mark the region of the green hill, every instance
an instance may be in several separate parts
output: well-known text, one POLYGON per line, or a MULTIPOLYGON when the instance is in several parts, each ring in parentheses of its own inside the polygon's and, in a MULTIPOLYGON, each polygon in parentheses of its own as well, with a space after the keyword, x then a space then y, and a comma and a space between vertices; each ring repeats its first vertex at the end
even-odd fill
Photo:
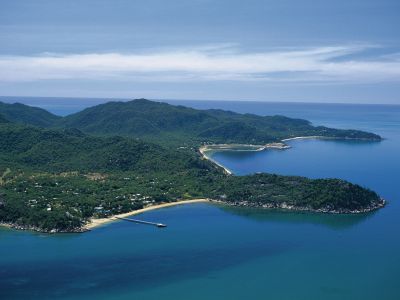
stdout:
POLYGON ((47 111, 43 109, 22 104, 18 103, 11 104, 0 102, 0 114, 4 116, 8 120, 12 122, 23 124, 32 125, 42 127, 50 127, 54 125, 61 117, 54 115, 47 111))
POLYGON ((91 107, 72 115, 66 117, 59 121, 58 127, 77 128, 86 133, 101 135, 121 135, 152 139, 160 139, 164 142, 174 141, 183 142, 241 143, 262 144, 296 136, 320 136, 346 138, 358 138, 376 140, 382 139, 376 134, 356 130, 343 130, 333 129, 321 126, 316 127, 311 125, 309 121, 289 118, 282 116, 259 116, 251 114, 242 114, 220 110, 200 110, 141 99, 125 102, 111 102, 91 107))
POLYGON ((313 126, 309 121, 281 116, 261 116, 250 114, 242 114, 220 110, 201 110, 142 99, 138 99, 127 102, 110 102, 85 109, 80 112, 64 117, 60 117, 52 114, 43 109, 17 103, 13 104, 0 103, 0 114, 11 122, 49 128, 76 128, 86 133, 100 135, 120 135, 145 139, 163 144, 179 144, 190 143, 198 146, 201 142, 219 143, 262 144, 296 136, 319 136, 345 138, 354 138, 374 140, 381 140, 379 136, 375 134, 356 130, 342 130, 329 128, 321 126, 313 126))
MULTIPOLYGON (((165 163, 170 163, 177 159, 178 154, 174 152, 165 150, 161 146, 116 136, 105 138, 88 136, 76 129, 56 130, 44 130, 36 127, 24 126, 12 124, 3 124, 0 129, 0 153, 10 157, 6 164, 12 162, 17 165, 37 171, 62 172, 77 170, 84 172, 93 171, 113 171, 136 170, 142 166, 145 168, 150 167, 154 170, 173 167, 165 163)), ((182 156, 174 168, 184 169, 178 163, 182 161, 182 156)))

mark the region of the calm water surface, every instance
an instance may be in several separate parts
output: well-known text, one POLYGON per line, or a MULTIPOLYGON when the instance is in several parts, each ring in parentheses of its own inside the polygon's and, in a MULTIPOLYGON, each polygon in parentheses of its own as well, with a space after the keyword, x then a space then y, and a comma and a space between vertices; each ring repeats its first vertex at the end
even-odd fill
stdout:
POLYGON ((354 216, 283 212, 251 209, 241 209, 203 204, 196 204, 167 208, 142 214, 143 219, 154 220, 169 224, 165 230, 123 222, 116 222, 84 234, 48 235, 0 229, 0 299, 311 299, 400 299, 400 255, 400 175, 400 106, 378 106, 217 102, 187 102, 183 104, 199 108, 215 107, 267 115, 279 114, 310 119, 313 123, 343 128, 355 128, 373 131, 385 137, 384 141, 377 143, 309 140, 289 142, 294 147, 286 151, 242 152, 217 152, 212 157, 238 174, 248 174, 261 171, 315 177, 341 177, 375 190, 390 202, 387 207, 374 213, 354 216))

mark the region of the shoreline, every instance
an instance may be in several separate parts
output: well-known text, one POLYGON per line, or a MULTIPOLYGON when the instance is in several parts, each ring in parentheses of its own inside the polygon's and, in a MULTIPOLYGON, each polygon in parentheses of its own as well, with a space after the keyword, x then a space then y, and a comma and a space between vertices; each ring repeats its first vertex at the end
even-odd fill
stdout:
POLYGON ((212 158, 206 154, 206 152, 213 151, 231 151, 254 152, 258 152, 270 149, 281 150, 286 150, 292 147, 283 142, 284 140, 280 142, 274 142, 268 143, 264 145, 244 144, 218 144, 204 145, 199 148, 199 152, 203 158, 208 160, 218 166, 222 168, 227 175, 233 175, 233 172, 223 165, 212 158))
POLYGON ((141 214, 153 210, 185 204, 200 203, 210 202, 210 200, 205 198, 201 198, 199 199, 185 200, 173 202, 159 204, 153 205, 129 212, 119 214, 104 218, 91 218, 89 222, 82 227, 85 231, 89 231, 98 227, 114 221, 121 221, 117 218, 124 218, 126 217, 141 214))
POLYGON ((258 152, 270 149, 283 150, 291 148, 292 147, 282 142, 274 142, 268 143, 264 145, 244 144, 218 144, 204 145, 199 148, 200 153, 203 158, 209 160, 218 166, 224 169, 225 173, 229 175, 233 175, 233 172, 223 165, 212 158, 206 154, 206 152, 213 151, 231 151, 254 152, 258 152))
MULTIPOLYGON (((283 142, 294 140, 305 139, 340 139, 342 138, 332 137, 316 136, 299 136, 297 137, 287 138, 280 140, 283 142)), ((345 139, 344 137, 343 139, 345 139)))
POLYGON ((206 155, 206 152, 212 150, 207 147, 208 146, 203 146, 199 148, 199 151, 202 157, 205 159, 210 161, 224 170, 224 171, 227 175, 231 175, 234 173, 226 167, 216 161, 210 157, 206 155))
POLYGON ((387 201, 381 197, 380 200, 364 208, 356 209, 341 209, 319 208, 314 208, 307 206, 301 206, 291 205, 284 202, 282 203, 267 203, 263 204, 257 203, 253 203, 246 201, 242 201, 226 202, 218 201, 221 203, 235 207, 240 207, 261 209, 272 210, 279 210, 291 212, 307 212, 311 213, 334 214, 342 214, 353 215, 367 213, 375 211, 384 207, 387 205, 387 201))
POLYGON ((365 138, 361 138, 353 137, 355 138, 350 137, 346 137, 320 136, 299 136, 297 137, 287 138, 280 140, 283 142, 294 140, 309 139, 318 139, 337 140, 352 140, 369 141, 374 142, 383 140, 383 138, 379 139, 365 138))
MULTIPOLYGON (((86 232, 111 222, 120 220, 117 218, 124 218, 130 216, 141 214, 148 211, 174 206, 184 204, 211 202, 240 207, 251 207, 269 209, 281 209, 291 211, 302 211, 337 214, 351 214, 364 213, 376 210, 385 206, 387 203, 382 197, 380 202, 366 208, 358 210, 338 209, 340 210, 322 209, 313 209, 309 207, 302 207, 284 204, 281 205, 271 204, 248 203, 247 201, 224 201, 205 198, 188 200, 180 200, 173 202, 163 203, 155 205, 151 205, 140 209, 103 218, 90 218, 86 224, 79 228, 74 230, 59 231, 55 229, 44 231, 34 226, 25 225, 19 225, 11 223, 0 222, 0 227, 13 229, 34 231, 44 233, 79 233, 86 232)), ((284 143, 287 141, 305 139, 322 139, 363 140, 371 140, 360 138, 348 138, 317 136, 299 136, 290 138, 283 139, 279 142, 272 142, 264 145, 244 144, 214 144, 201 146, 198 150, 203 158, 209 160, 216 165, 224 170, 227 175, 233 175, 233 172, 206 154, 207 151, 245 151, 256 152, 270 149, 285 150, 292 147, 284 143)))
POLYGON ((205 155, 207 151, 232 151, 253 152, 257 152, 266 150, 270 149, 281 150, 285 150, 293 147, 291 146, 285 143, 285 142, 294 140, 311 139, 342 140, 358 140, 373 141, 377 141, 376 139, 360 138, 339 137, 319 136, 298 136, 294 137, 282 139, 278 142, 274 142, 268 143, 264 145, 244 144, 216 144, 204 145, 199 148, 199 151, 202 157, 211 161, 215 164, 224 169, 227 174, 232 175, 232 171, 231 171, 226 167, 216 161, 209 156, 205 155))
POLYGON ((367 213, 375 211, 384 207, 387 205, 387 201, 382 198, 378 201, 364 208, 358 209, 339 209, 321 208, 315 209, 308 206, 299 206, 287 204, 286 202, 280 203, 253 203, 246 201, 227 201, 205 198, 198 198, 200 199, 184 200, 153 205, 140 209, 103 218, 91 218, 88 223, 77 229, 69 231, 59 231, 55 229, 48 231, 44 231, 39 228, 32 226, 24 226, 8 223, 0 222, 0 227, 11 229, 22 230, 48 234, 65 233, 82 233, 87 232, 115 221, 121 221, 120 218, 125 218, 130 216, 137 215, 150 211, 180 205, 199 203, 211 203, 235 207, 251 208, 267 210, 280 210, 290 212, 303 212, 329 214, 342 214, 353 215, 367 213))

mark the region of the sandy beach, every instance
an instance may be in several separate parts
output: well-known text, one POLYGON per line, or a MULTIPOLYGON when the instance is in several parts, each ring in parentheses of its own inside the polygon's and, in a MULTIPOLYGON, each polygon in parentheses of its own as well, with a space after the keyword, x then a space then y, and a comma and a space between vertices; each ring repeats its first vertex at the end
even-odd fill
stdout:
MULTIPOLYGON (((219 163, 206 154, 207 151, 225 151, 223 150, 235 151, 254 152, 263 151, 267 149, 277 149, 282 150, 287 149, 292 147, 280 142, 275 142, 273 143, 269 143, 264 145, 242 144, 225 144, 205 145, 199 148, 199 152, 201 153, 202 157, 212 162, 220 167, 224 169, 224 170, 228 175, 232 175, 232 171, 223 165, 219 163), (248 149, 241 149, 236 147, 253 147, 248 149)), ((291 139, 287 139, 287 140, 291 140, 291 139)), ((298 138, 291 138, 296 139, 298 138)))
POLYGON ((100 218, 98 219, 92 218, 89 223, 86 224, 83 228, 86 230, 91 230, 99 226, 118 220, 118 218, 122 218, 126 217, 143 213, 149 211, 178 205, 196 203, 207 202, 211 201, 208 199, 195 199, 191 200, 185 200, 155 205, 149 206, 142 209, 137 210, 112 216, 105 218, 100 218))
POLYGON ((224 169, 225 172, 229 175, 233 174, 231 173, 233 172, 221 164, 214 160, 210 157, 206 155, 206 152, 210 150, 210 149, 207 148, 207 146, 204 146, 199 148, 199 152, 201 153, 202 157, 208 160, 209 160, 220 167, 224 169))
POLYGON ((297 136, 299 137, 294 137, 290 138, 282 139, 282 142, 294 140, 305 139, 336 139, 335 137, 331 137, 317 136, 297 136))

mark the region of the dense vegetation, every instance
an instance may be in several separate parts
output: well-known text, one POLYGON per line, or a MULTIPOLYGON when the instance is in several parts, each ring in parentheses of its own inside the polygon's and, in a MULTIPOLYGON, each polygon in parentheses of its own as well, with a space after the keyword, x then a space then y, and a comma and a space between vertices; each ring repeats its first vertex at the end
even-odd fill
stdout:
POLYGON ((0 114, 9 121, 23 124, 27 124, 42 127, 49 127, 53 125, 61 118, 43 109, 29 106, 22 104, 18 103, 10 104, 0 102, 0 114))
POLYGON ((5 117, 0 114, 0 123, 8 123, 9 122, 5 117))
POLYGON ((146 172, 156 172, 166 169, 170 169, 175 171, 184 170, 202 161, 193 153, 178 150, 174 151, 165 149, 158 145, 144 142, 130 138, 125 138, 116 136, 110 137, 95 137, 86 135, 76 129, 54 130, 46 130, 35 127, 7 123, 0 126, 0 159, 0 165, 4 165, 42 172, 62 172, 76 170, 83 172, 96 171, 105 172, 139 170, 146 172))
POLYGON ((105 135, 119 135, 139 138, 163 144, 193 146, 197 146, 201 143, 240 143, 263 144, 297 136, 319 136, 345 138, 359 138, 373 140, 381 140, 379 136, 375 134, 356 130, 341 130, 329 128, 322 126, 313 126, 309 121, 278 116, 259 116, 251 114, 242 114, 220 110, 200 110, 141 99, 125 102, 111 102, 91 107, 77 113, 63 118, 52 115, 44 110, 20 104, 0 104, 0 112, 10 121, 44 127, 71 128, 76 128, 88 134, 105 135))
POLYGON ((374 192, 340 179, 311 179, 295 176, 281 176, 273 174, 256 174, 251 176, 234 176, 228 177, 218 191, 216 197, 222 195, 224 201, 249 206, 261 206, 273 208, 289 208, 303 210, 311 210, 329 212, 345 212, 366 211, 376 207, 380 204, 378 195, 374 192))
POLYGON ((338 130, 320 126, 316 127, 311 125, 309 121, 278 116, 259 116, 251 114, 242 114, 220 110, 200 110, 141 99, 127 102, 111 102, 89 108, 61 119, 58 126, 77 128, 87 133, 96 134, 116 134, 146 138, 156 138, 164 140, 188 141, 220 143, 246 143, 261 144, 297 136, 321 136, 347 138, 353 138, 380 139, 379 135, 355 130, 338 130))
POLYGON ((206 160, 202 160, 195 151, 165 149, 158 145, 121 137, 93 137, 85 135, 78 130, 46 130, 34 127, 5 123, 0 125, 0 221, 26 227, 48 231, 53 229, 66 231, 78 228, 91 216, 103 216, 136 209, 146 204, 208 195, 211 188, 207 183, 220 180, 226 176, 218 167, 206 160))

